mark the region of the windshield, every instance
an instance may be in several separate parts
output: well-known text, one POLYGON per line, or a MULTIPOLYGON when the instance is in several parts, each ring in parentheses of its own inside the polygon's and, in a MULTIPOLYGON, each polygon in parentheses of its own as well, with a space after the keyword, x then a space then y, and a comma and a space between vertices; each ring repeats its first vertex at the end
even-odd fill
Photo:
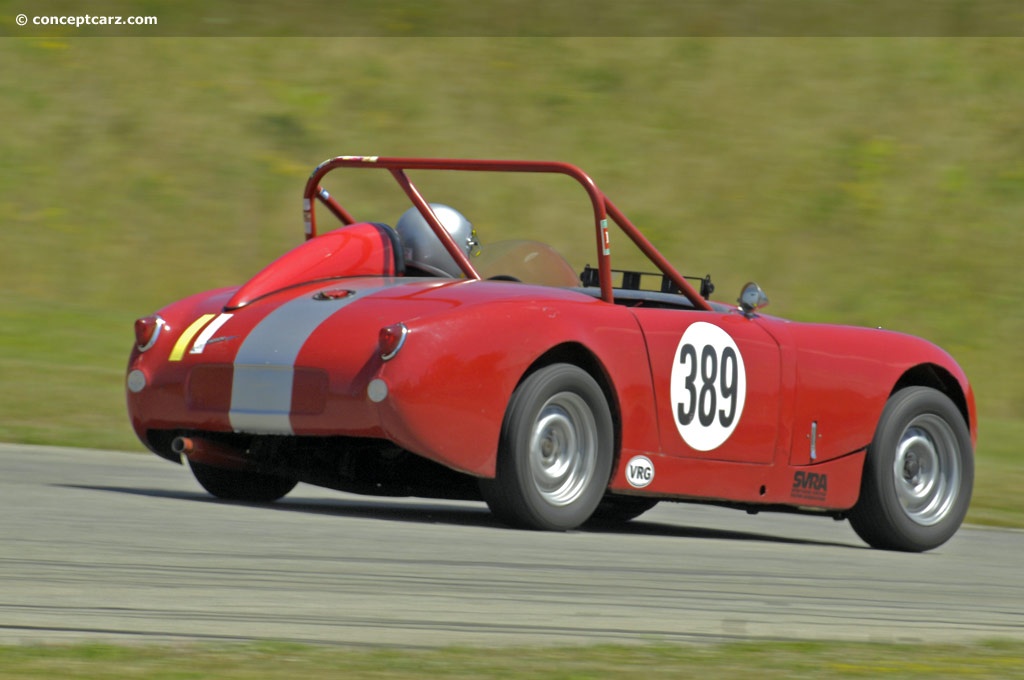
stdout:
POLYGON ((553 287, 580 287, 580 280, 578 275, 564 257, 553 248, 541 242, 529 240, 508 240, 484 245, 480 253, 472 258, 472 263, 482 278, 511 278, 522 282, 553 287))

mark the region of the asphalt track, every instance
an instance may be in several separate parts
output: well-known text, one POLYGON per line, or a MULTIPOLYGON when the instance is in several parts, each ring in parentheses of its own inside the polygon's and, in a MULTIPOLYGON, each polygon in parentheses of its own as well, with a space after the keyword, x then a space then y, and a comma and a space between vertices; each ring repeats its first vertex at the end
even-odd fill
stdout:
POLYGON ((1024 533, 966 527, 942 548, 919 556, 866 549, 845 522, 785 515, 757 514, 667 503, 620 529, 591 529, 562 534, 508 530, 493 521, 482 504, 362 498, 302 485, 275 506, 229 504, 207 497, 185 469, 144 454, 0 445, 0 643, 93 641, 128 642, 273 640, 358 645, 551 645, 638 641, 693 642, 739 639, 835 639, 900 642, 964 642, 982 639, 1024 639, 1024 533))

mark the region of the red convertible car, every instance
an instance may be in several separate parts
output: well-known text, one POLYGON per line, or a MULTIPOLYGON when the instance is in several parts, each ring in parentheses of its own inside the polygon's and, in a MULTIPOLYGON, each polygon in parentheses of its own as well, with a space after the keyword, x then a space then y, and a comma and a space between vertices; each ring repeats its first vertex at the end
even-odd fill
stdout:
POLYGON ((218 498, 267 503, 286 495, 298 481, 356 493, 484 500, 500 521, 528 529, 569 530, 593 519, 628 521, 663 500, 711 503, 751 511, 793 511, 848 519, 859 536, 873 547, 909 551, 929 550, 947 541, 962 524, 972 492, 977 420, 973 392, 963 371, 945 351, 923 340, 887 330, 794 322, 762 314, 767 298, 755 283, 743 287, 736 304, 715 303, 710 280, 683 277, 581 169, 566 163, 339 156, 324 162, 311 175, 304 190, 305 240, 242 285, 193 295, 135 322, 135 342, 127 368, 127 404, 132 426, 145 447, 174 462, 186 458, 200 484, 218 498), (472 224, 456 208, 427 201, 408 174, 422 171, 558 174, 576 180, 590 200, 595 266, 576 271, 557 251, 537 241, 518 240, 479 245, 472 224), (358 220, 322 187, 326 174, 339 169, 390 174, 412 206, 392 225, 358 220), (612 245, 623 236, 650 261, 642 270, 612 269, 612 245), (320 203, 340 223, 322 232, 314 208, 320 203))

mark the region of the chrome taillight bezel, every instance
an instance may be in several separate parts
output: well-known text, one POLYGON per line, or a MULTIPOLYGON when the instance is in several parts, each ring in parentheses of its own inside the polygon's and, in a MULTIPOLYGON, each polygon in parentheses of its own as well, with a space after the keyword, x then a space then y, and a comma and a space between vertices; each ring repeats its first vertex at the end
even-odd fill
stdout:
POLYGON ((158 315, 152 315, 150 316, 141 318, 136 320, 136 348, 140 353, 145 352, 153 347, 156 343, 166 323, 163 318, 158 315), (148 340, 142 343, 139 332, 139 324, 147 321, 153 319, 153 330, 148 340))
POLYGON ((410 331, 404 323, 400 322, 380 329, 378 336, 378 345, 380 353, 380 358, 384 361, 388 361, 395 357, 404 345, 410 331))

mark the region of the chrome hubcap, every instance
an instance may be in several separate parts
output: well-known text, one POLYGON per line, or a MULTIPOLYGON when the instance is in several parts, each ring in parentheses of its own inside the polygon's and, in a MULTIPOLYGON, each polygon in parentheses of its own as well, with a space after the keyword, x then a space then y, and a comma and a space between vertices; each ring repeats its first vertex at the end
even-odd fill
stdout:
POLYGON ((538 492, 550 504, 560 506, 567 505, 577 499, 594 473, 597 455, 597 427, 592 413, 584 400, 578 394, 563 392, 553 396, 543 406, 531 432, 529 455, 531 477, 538 492))
POLYGON ((911 421, 900 437, 894 461, 893 471, 898 500, 903 510, 909 518, 919 525, 930 526, 942 520, 954 504, 958 493, 961 472, 958 443, 954 433, 948 424, 940 417, 930 414, 923 414, 911 421))

